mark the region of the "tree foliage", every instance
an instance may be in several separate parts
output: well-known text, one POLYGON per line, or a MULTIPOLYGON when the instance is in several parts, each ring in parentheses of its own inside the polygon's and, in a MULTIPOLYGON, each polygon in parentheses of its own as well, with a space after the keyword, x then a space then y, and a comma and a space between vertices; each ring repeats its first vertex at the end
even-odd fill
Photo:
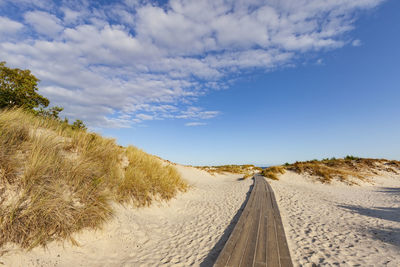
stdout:
POLYGON ((11 68, 7 67, 5 62, 0 62, 0 108, 22 107, 22 108, 30 110, 41 107, 47 107, 49 104, 49 100, 38 93, 37 83, 39 82, 39 79, 34 76, 29 70, 23 70, 16 68, 11 68))

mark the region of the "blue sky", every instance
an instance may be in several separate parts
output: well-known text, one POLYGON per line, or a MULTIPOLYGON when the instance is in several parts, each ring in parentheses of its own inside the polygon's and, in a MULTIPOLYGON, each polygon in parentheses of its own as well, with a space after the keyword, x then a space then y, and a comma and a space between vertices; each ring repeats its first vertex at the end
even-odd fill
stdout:
POLYGON ((134 144, 148 152, 179 163, 198 165, 237 164, 250 163, 264 165, 351 154, 366 157, 380 157, 400 159, 400 51, 400 18, 396 12, 400 9, 400 1, 356 0, 208 1, 95 1, 73 0, 54 1, 0 0, 0 58, 13 67, 28 68, 41 79, 40 92, 51 100, 53 104, 65 107, 64 115, 73 118, 81 118, 94 130, 116 139, 122 145, 134 144))

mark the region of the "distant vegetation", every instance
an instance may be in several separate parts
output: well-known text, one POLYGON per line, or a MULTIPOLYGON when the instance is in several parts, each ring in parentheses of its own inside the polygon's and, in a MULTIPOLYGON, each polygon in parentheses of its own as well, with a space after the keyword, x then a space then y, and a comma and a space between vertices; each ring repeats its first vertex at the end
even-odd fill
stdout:
POLYGON ((125 148, 117 145, 114 140, 104 138, 97 134, 88 132, 83 122, 78 120, 70 124, 67 119, 60 119, 59 114, 63 109, 59 107, 47 108, 50 101, 37 93, 37 78, 32 75, 29 70, 10 69, 1 61, 0 66, 0 248, 10 242, 29 249, 39 245, 44 245, 53 240, 69 240, 75 244, 72 234, 86 228, 95 229, 111 218, 113 212, 111 202, 130 203, 136 206, 143 206, 151 204, 153 200, 168 200, 175 196, 178 191, 185 191, 188 187, 175 168, 169 164, 132 146, 125 148))
POLYGON ((247 178, 251 177, 254 173, 262 171, 262 168, 253 165, 247 164, 249 165, 230 165, 210 166, 196 166, 196 168, 209 172, 211 174, 218 174, 229 173, 240 174, 244 174, 243 178, 247 178))
POLYGON ((279 175, 285 173, 285 171, 292 171, 299 174, 305 174, 314 177, 322 183, 331 183, 334 179, 348 183, 355 183, 349 178, 354 178, 363 180, 372 175, 376 175, 380 172, 387 172, 396 174, 400 174, 400 161, 394 161, 382 159, 374 159, 362 158, 351 156, 346 156, 344 159, 328 158, 321 160, 314 160, 302 162, 296 162, 292 164, 286 163, 281 166, 275 166, 264 169, 262 173, 265 177, 277 180, 279 179, 279 175))

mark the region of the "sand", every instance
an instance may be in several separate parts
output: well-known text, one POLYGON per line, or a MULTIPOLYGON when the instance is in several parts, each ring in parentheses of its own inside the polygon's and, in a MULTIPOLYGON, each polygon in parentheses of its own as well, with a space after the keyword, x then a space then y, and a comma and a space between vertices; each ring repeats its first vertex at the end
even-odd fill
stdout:
MULTIPOLYGON (((212 175, 194 168, 179 166, 177 168, 191 185, 191 189, 186 193, 182 193, 167 203, 159 203, 146 208, 138 209, 126 206, 115 205, 115 218, 100 231, 85 231, 74 236, 80 242, 80 247, 54 242, 49 244, 48 249, 36 248, 29 252, 14 248, 0 258, 0 266, 211 266, 230 234, 246 199, 252 184, 252 179, 240 180, 240 175, 212 175)), ((307 177, 288 172, 277 181, 270 181, 275 193, 281 213, 294 266, 400 266, 400 177, 385 175, 373 178, 375 185, 365 183, 360 186, 350 186, 338 183, 328 185, 313 182, 307 177)))
POLYGON ((210 266, 215 260, 233 228, 232 222, 238 219, 234 217, 242 207, 252 183, 252 179, 240 180, 241 175, 217 175, 213 176, 204 171, 177 165, 178 169, 192 187, 188 192, 179 194, 176 198, 166 203, 159 203, 147 208, 136 209, 129 206, 123 207, 115 204, 115 218, 100 231, 85 231, 74 236, 80 244, 80 247, 73 246, 68 243, 62 244, 58 242, 49 243, 47 249, 36 248, 29 252, 23 251, 17 248, 11 248, 8 253, 0 257, 0 266, 124 266, 210 266))
POLYGON ((276 181, 271 181, 271 185, 275 193, 281 213, 294 266, 400 266, 400 177, 387 175, 379 177, 374 177, 375 185, 365 184, 361 186, 349 186, 341 184, 326 185, 312 182, 306 177, 289 172, 276 181))

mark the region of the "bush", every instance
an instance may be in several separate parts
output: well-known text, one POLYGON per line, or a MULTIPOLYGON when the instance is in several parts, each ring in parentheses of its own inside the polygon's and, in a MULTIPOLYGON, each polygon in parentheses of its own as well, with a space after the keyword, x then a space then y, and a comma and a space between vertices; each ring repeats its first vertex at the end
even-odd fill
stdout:
POLYGON ((61 107, 55 106, 48 109, 40 108, 39 110, 35 111, 35 115, 36 114, 40 116, 51 118, 53 119, 60 120, 59 113, 63 111, 63 108, 61 107))
POLYGON ((83 122, 84 121, 82 121, 78 119, 72 124, 72 129, 77 130, 86 130, 87 128, 83 122))

